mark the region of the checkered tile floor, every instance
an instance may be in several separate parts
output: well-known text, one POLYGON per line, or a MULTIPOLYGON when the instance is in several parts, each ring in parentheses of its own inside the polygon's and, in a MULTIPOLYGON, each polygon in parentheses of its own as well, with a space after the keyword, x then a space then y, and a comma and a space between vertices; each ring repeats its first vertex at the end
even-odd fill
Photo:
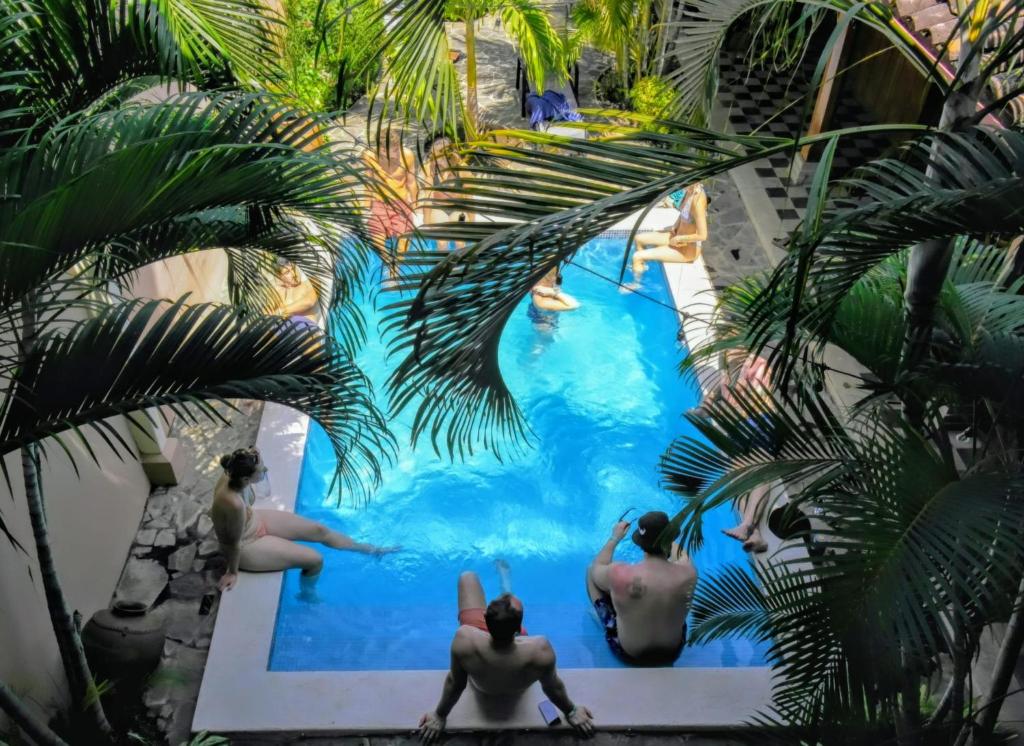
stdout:
MULTIPOLYGON (((800 132, 806 103, 800 97, 805 94, 816 58, 809 53, 807 62, 812 69, 801 70, 790 80, 763 70, 749 71, 740 55, 723 50, 720 71, 719 101, 726 110, 733 129, 740 134, 758 133, 779 136, 794 136, 800 132)), ((796 178, 792 179, 791 158, 785 155, 777 155, 754 164, 756 174, 770 199, 781 222, 784 235, 796 227, 804 215, 808 200, 808 190, 817 162, 813 151, 811 158, 796 178)), ((842 138, 833 164, 832 178, 842 176, 854 166, 880 155, 888 145, 884 139, 866 135, 842 138)), ((868 114, 850 97, 840 96, 829 128, 848 127, 874 123, 868 114)))

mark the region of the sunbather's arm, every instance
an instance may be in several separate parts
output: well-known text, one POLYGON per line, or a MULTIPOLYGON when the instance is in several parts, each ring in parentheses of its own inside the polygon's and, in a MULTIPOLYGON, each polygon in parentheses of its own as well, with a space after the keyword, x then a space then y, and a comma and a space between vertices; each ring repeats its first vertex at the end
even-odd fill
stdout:
POLYGON ((589 736, 593 734, 592 714, 587 707, 575 705, 569 697, 564 683, 557 673, 555 653, 550 644, 545 641, 544 646, 538 653, 537 665, 542 669, 540 681, 543 692, 554 705, 563 712, 569 725, 582 735, 589 736))
POLYGON ((419 723, 419 736, 421 741, 425 743, 432 743, 441 735, 446 725, 446 719, 451 710, 457 702, 465 689, 468 681, 468 676, 460 661, 460 656, 462 652, 463 642, 457 633, 452 645, 450 669, 444 681, 442 694, 437 706, 433 712, 429 712, 423 715, 419 723))

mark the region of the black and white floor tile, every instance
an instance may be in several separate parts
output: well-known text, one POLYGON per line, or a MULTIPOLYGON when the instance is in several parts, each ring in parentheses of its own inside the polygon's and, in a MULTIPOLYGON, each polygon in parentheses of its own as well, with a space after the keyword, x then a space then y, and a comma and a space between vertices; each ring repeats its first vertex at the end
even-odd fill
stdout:
MULTIPOLYGON (((721 58, 719 93, 720 104, 725 108, 732 128, 739 134, 759 133, 785 137, 800 133, 806 106, 803 97, 807 90, 810 71, 800 70, 789 80, 765 70, 749 70, 740 55, 724 51, 721 58)), ((806 210, 810 183, 817 164, 814 152, 799 174, 794 174, 791 157, 784 155, 777 155, 754 164, 755 172, 771 202, 786 234, 798 225, 806 210)), ((880 155, 887 147, 886 141, 869 135, 842 138, 833 164, 832 178, 842 176, 855 166, 880 155)), ((873 123, 871 116, 850 97, 840 95, 829 128, 856 126, 873 123)))

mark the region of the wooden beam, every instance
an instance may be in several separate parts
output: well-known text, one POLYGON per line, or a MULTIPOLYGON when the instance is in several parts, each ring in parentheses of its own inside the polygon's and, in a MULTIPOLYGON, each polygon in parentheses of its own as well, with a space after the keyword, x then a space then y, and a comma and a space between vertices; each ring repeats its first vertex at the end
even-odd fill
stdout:
MULTIPOLYGON (((829 107, 835 80, 839 67, 850 26, 848 24, 842 31, 831 51, 820 87, 818 91, 809 126, 806 135, 812 136, 822 132, 829 107)), ((811 145, 805 145, 800 154, 802 161, 806 162, 809 156, 811 145)))

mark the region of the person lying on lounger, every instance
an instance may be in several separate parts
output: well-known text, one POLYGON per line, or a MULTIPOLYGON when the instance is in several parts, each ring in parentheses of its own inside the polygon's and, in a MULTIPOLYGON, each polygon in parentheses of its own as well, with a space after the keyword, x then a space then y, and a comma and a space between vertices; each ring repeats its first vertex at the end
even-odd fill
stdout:
POLYGON ((420 739, 427 744, 436 740, 444 730, 447 716, 458 701, 468 682, 483 694, 507 698, 518 697, 535 682, 539 681, 545 694, 564 714, 567 722, 580 734, 588 737, 593 734, 592 714, 586 707, 573 704, 556 669, 556 655, 550 643, 544 636, 528 636, 522 626, 523 603, 509 591, 507 564, 499 561, 498 566, 502 576, 504 593, 487 604, 479 577, 474 572, 463 572, 458 579, 458 618, 460 625, 455 634, 451 647, 451 667, 444 681, 442 695, 435 710, 422 716, 419 726, 420 739))
POLYGON ((378 556, 397 551, 401 547, 380 547, 359 542, 324 525, 287 511, 257 509, 253 507, 255 496, 252 485, 265 480, 268 472, 256 448, 238 449, 220 460, 224 472, 214 488, 213 504, 210 512, 215 532, 227 561, 227 568, 218 585, 222 591, 230 590, 235 585, 240 570, 260 572, 302 568, 302 581, 307 585, 315 581, 322 569, 323 559, 319 552, 296 541, 318 542, 330 548, 348 550, 378 556))
POLYGON ((646 269, 647 262, 653 261, 665 263, 692 263, 700 256, 702 244, 708 238, 707 214, 708 200, 703 186, 698 182, 688 186, 679 208, 678 218, 672 227, 663 231, 639 233, 636 237, 636 248, 632 261, 633 284, 625 287, 633 289, 639 287, 646 269))
POLYGON ((654 511, 641 516, 631 538, 646 554, 637 565, 613 561, 614 551, 625 536, 630 525, 629 521, 620 521, 613 527, 611 536, 588 569, 587 590, 605 632, 606 640, 613 652, 626 663, 641 666, 672 666, 686 644, 686 618, 697 581, 697 572, 689 557, 665 534, 670 524, 669 517, 664 512, 654 511), (672 548, 668 551, 664 548, 668 543, 672 548))

